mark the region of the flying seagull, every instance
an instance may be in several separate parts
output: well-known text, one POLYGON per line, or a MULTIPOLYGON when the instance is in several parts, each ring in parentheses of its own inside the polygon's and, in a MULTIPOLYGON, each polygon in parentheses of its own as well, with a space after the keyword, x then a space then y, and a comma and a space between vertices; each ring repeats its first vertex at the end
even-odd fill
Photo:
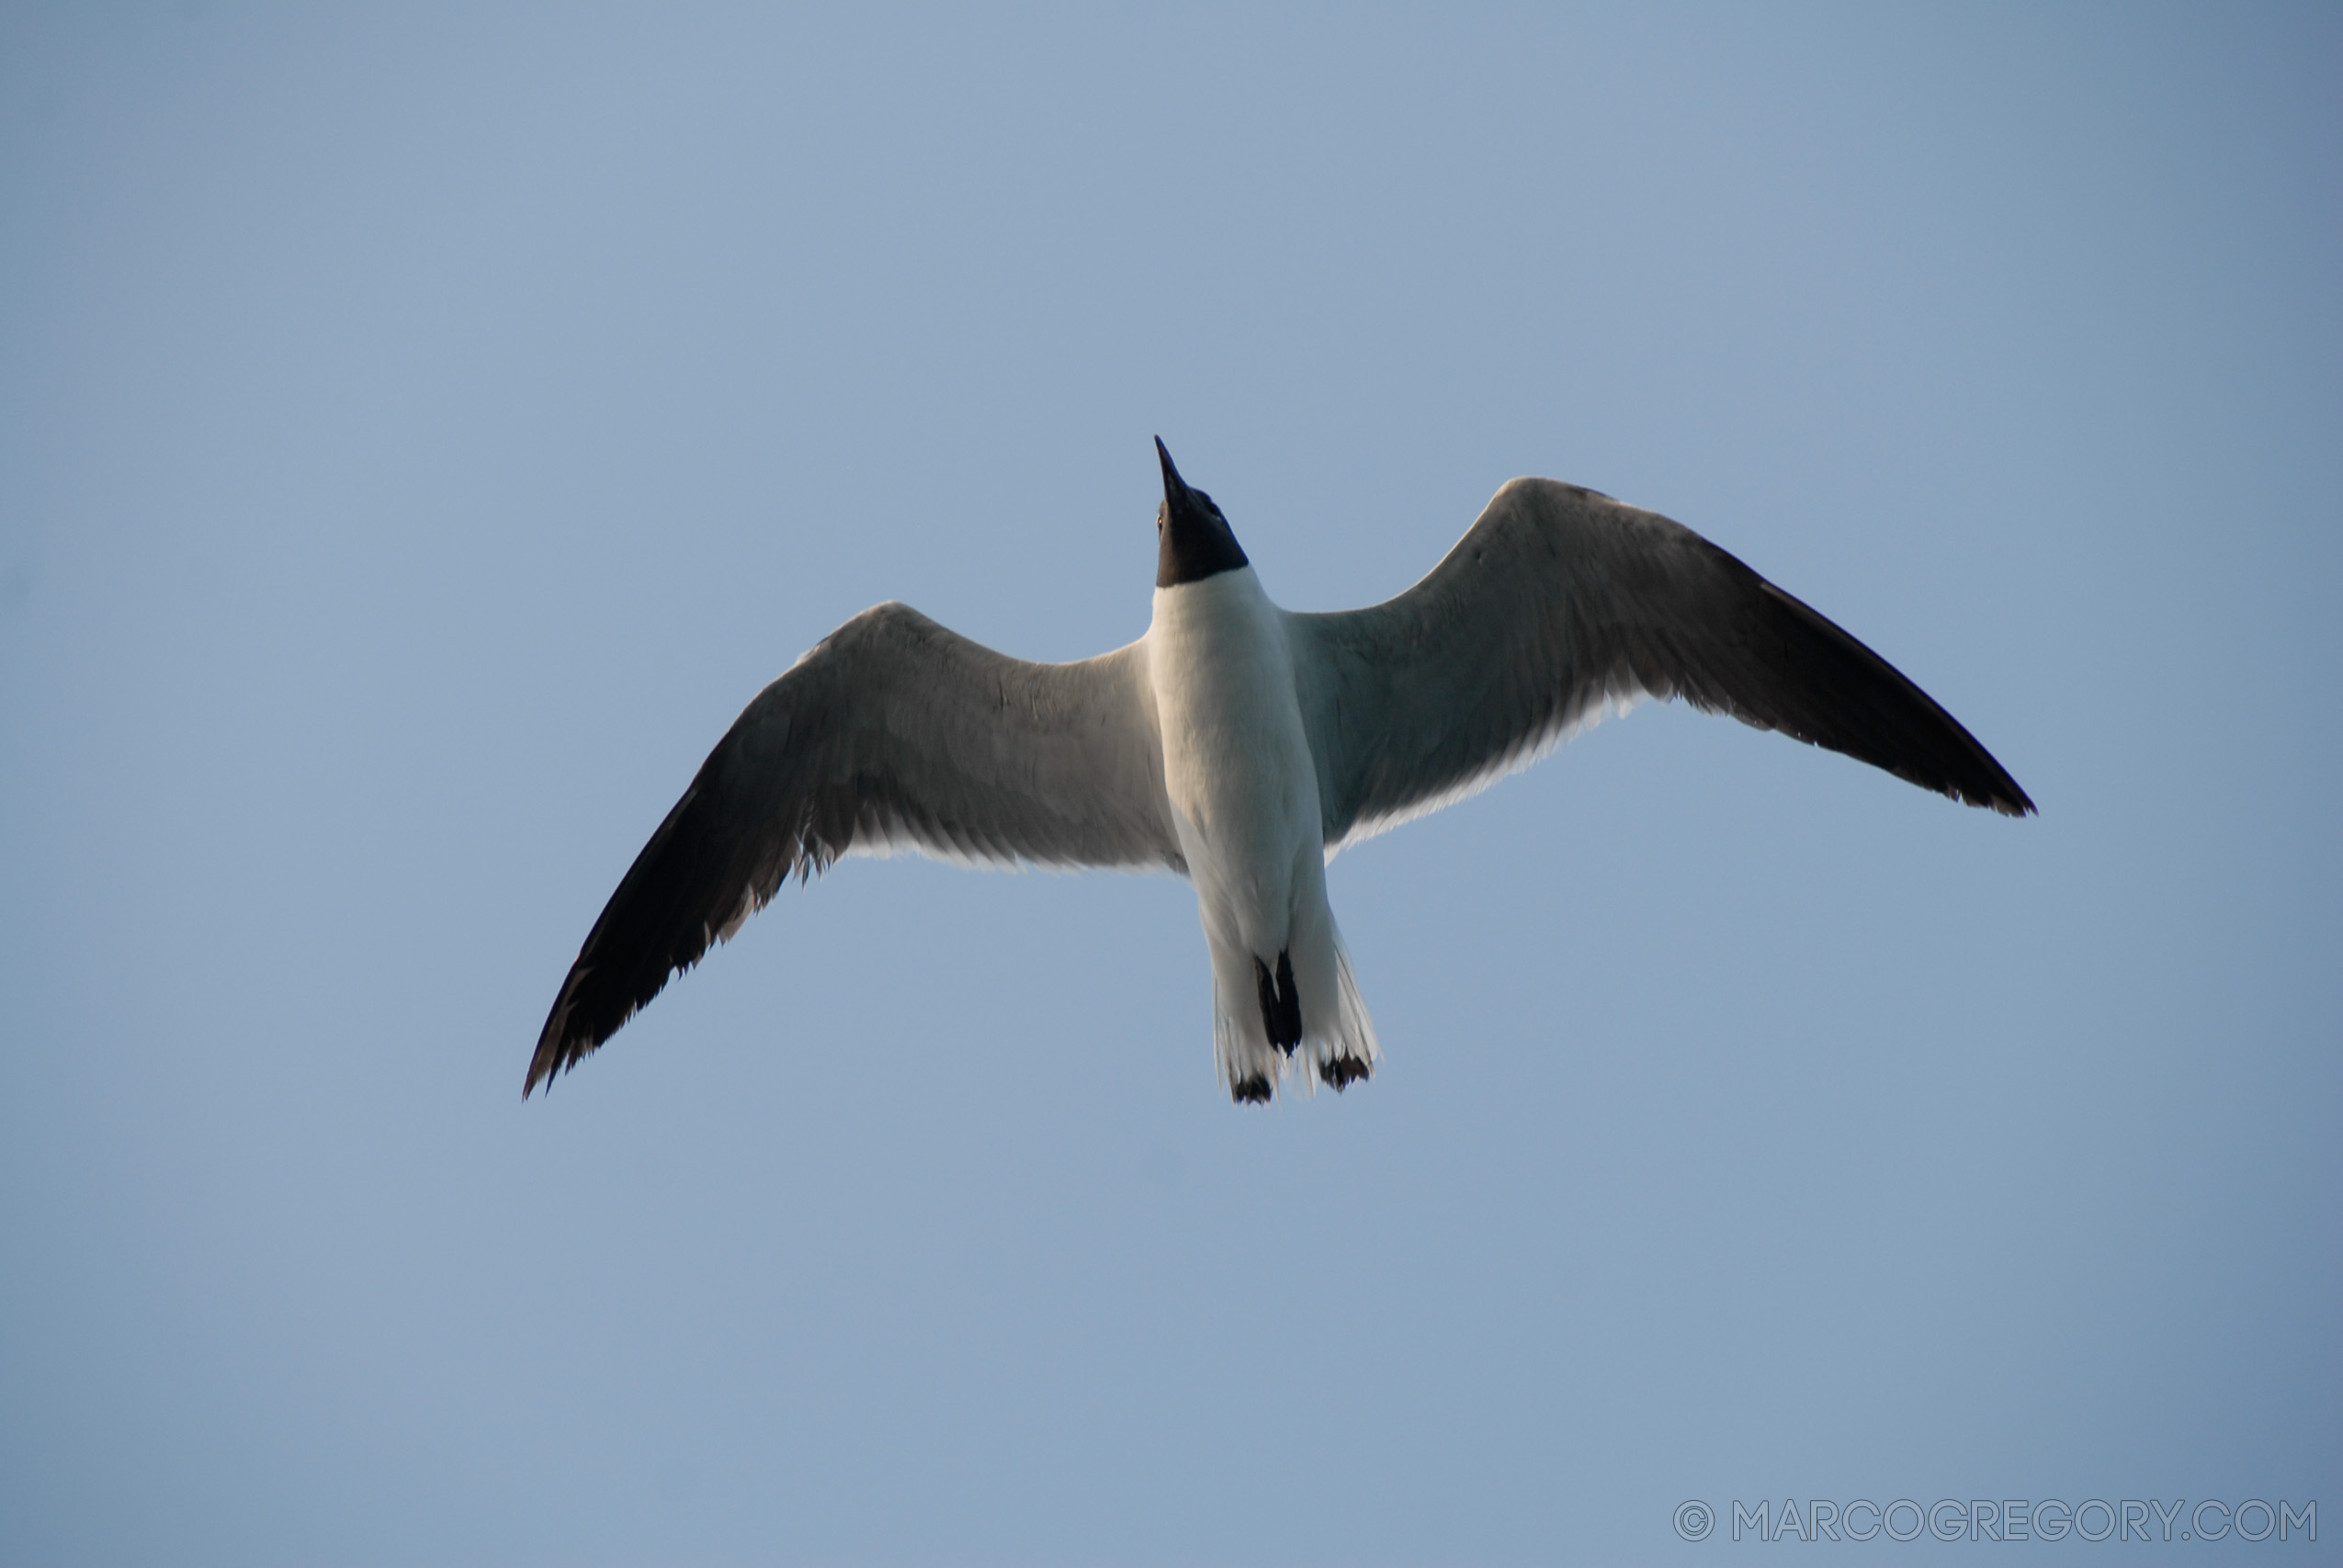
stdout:
POLYGON ((1085 661, 1051 665, 1005 658, 894 602, 849 619, 749 703, 636 859, 584 941, 542 1028, 523 1093, 573 1066, 797 875, 801 883, 845 854, 913 851, 963 863, 1170 869, 1194 883, 1212 966, 1215 1047, 1220 1080, 1238 1102, 1265 1101, 1288 1078, 1341 1089, 1374 1073, 1380 1049, 1326 895, 1324 865, 1342 847, 1449 804, 1538 759, 1609 705, 1670 697, 1859 759, 1922 787, 2016 817, 2034 811, 2030 798, 1968 731, 1907 678, 1842 629, 1683 525, 1592 491, 1541 478, 1510 481, 1429 576, 1383 604, 1339 614, 1287 613, 1270 601, 1218 505, 1183 480, 1158 439, 1163 487, 1151 625, 1139 641, 1085 661))

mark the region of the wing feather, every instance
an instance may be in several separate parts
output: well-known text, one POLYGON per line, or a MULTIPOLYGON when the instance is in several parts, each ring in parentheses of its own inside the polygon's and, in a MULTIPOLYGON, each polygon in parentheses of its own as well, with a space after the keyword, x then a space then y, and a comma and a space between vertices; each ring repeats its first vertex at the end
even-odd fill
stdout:
POLYGON ((1892 666, 1843 630, 1688 528, 1583 488, 1530 478, 1509 482, 1441 564, 1397 599, 1356 612, 1292 616, 1296 677, 1319 774, 1329 851, 1449 803, 1534 761, 1613 704, 1671 697, 1860 759, 1925 788, 2014 816, 2035 810, 2023 790, 1965 728, 1892 666))
POLYGON ((899 604, 886 604, 850 620, 765 689, 742 712, 642 850, 592 929, 560 991, 538 1043, 523 1091, 573 1066, 772 897, 787 876, 810 877, 844 854, 912 851, 968 863, 1184 869, 1168 807, 1144 642, 1076 664, 1039 664, 1006 658, 899 604))

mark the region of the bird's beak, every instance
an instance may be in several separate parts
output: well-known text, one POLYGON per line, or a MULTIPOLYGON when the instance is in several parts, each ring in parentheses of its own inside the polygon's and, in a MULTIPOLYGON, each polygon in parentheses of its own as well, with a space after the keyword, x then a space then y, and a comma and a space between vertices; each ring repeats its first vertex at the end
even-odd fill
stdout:
POLYGON ((1165 498, 1168 502, 1175 502, 1187 493, 1188 488, 1179 474, 1168 451, 1158 435, 1155 439, 1163 476, 1165 498))

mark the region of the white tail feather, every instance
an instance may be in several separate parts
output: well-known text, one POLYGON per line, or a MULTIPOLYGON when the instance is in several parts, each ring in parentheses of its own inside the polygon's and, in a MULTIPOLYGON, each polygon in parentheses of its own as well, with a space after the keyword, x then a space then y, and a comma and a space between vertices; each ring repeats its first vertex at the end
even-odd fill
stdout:
POLYGON ((1257 1082, 1267 1092, 1282 1094, 1295 1079, 1312 1096, 1322 1080, 1339 1089, 1371 1074, 1381 1061, 1379 1043, 1339 933, 1331 931, 1332 987, 1305 987, 1302 1041, 1290 1056, 1270 1044, 1259 1026, 1256 993, 1242 992, 1239 1005, 1246 1010, 1232 1015, 1218 978, 1214 987, 1214 1024, 1217 1076, 1222 1088, 1234 1093, 1239 1085, 1257 1082))

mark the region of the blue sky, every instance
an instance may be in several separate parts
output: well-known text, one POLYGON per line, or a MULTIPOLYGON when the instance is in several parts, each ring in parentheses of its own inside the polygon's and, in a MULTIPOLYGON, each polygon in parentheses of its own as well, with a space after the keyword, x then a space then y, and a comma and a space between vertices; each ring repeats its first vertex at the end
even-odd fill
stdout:
POLYGON ((1388 9, 252 8, 12 6, 0 18, 0 1559, 48 1562, 1694 1562, 1802 1549, 1675 1535, 1686 1499, 2318 1498, 2343 1531, 2343 1156, 2338 502, 2343 491, 2343 24, 2326 7, 1388 9), (774 907, 542 1100, 517 1094, 543 1011, 602 900, 739 706, 846 615, 891 597, 1020 656, 1083 657, 1146 628, 1160 432, 1289 607, 1342 608, 1403 589, 1516 473, 1585 482, 1693 525, 1877 648, 1975 730, 2043 808, 2014 824, 1736 724, 1648 705, 1468 804, 1344 854, 1329 882, 1387 1060, 1370 1086, 1246 1112, 1214 1086, 1204 942, 1183 883, 854 861, 774 907))

